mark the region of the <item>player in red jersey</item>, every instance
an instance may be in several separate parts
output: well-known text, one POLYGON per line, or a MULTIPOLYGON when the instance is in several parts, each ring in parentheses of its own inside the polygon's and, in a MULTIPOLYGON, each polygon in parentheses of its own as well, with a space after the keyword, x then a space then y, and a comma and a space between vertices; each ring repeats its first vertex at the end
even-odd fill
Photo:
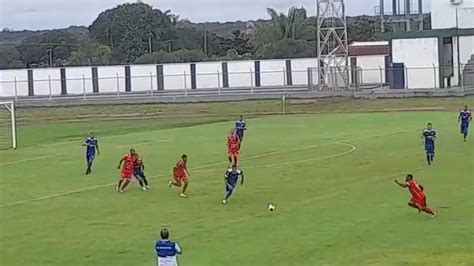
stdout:
POLYGON ((418 209, 418 213, 419 212, 423 211, 429 214, 433 217, 435 217, 437 213, 428 207, 427 208, 426 197, 424 193, 424 188, 413 179, 413 175, 409 173, 406 177, 406 182, 405 184, 401 183, 397 180, 395 180, 395 183, 404 188, 408 188, 410 193, 412 197, 408 203, 409 206, 418 209))
POLYGON ((187 169, 187 155, 183 154, 181 158, 176 164, 173 169, 173 175, 172 180, 169 181, 169 187, 171 188, 172 186, 181 187, 183 182, 183 185, 184 183, 180 197, 184 198, 187 197, 186 192, 188 185, 189 173, 187 169))
POLYGON ((238 162, 238 154, 240 146, 240 139, 236 133, 234 129, 232 129, 227 138, 227 139, 228 159, 232 167, 234 165, 236 166, 238 162))
POLYGON ((136 149, 131 148, 129 153, 124 155, 119 162, 117 169, 120 169, 122 165, 122 162, 124 162, 119 179, 117 187, 117 191, 121 193, 123 193, 125 188, 128 186, 131 181, 132 176, 134 167, 138 157, 139 157, 135 150, 136 149))

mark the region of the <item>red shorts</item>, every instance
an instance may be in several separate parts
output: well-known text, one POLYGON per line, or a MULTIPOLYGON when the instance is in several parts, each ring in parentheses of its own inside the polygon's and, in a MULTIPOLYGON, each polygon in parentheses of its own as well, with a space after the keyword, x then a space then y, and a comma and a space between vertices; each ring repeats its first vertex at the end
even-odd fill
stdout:
POLYGON ((228 155, 230 156, 234 156, 238 155, 238 148, 228 148, 228 155))
POLYGON ((134 171, 129 170, 125 170, 125 169, 121 171, 121 179, 131 180, 132 176, 132 172, 134 171))
POLYGON ((409 202, 410 204, 414 204, 420 207, 425 208, 427 206, 426 202, 426 198, 425 196, 421 196, 419 197, 412 197, 409 202))
POLYGON ((188 178, 186 174, 184 173, 175 173, 177 172, 173 173, 173 176, 176 181, 183 181, 188 180, 188 178))

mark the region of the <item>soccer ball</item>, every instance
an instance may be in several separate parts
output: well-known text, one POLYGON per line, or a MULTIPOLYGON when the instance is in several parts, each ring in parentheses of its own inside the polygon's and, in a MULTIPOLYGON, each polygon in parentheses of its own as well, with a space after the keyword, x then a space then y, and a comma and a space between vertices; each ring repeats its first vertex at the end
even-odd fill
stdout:
POLYGON ((274 211, 276 207, 274 206, 276 205, 274 205, 270 203, 269 205, 268 203, 268 207, 267 207, 269 211, 274 211))

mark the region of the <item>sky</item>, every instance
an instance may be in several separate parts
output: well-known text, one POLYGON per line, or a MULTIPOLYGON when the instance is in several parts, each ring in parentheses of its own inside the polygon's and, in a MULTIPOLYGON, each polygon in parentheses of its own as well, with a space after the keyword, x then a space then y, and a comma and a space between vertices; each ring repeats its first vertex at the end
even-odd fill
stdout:
MULTIPOLYGON (((123 3, 136 1, 114 0, 0 0, 0 29, 7 28, 17 30, 27 29, 32 30, 64 28, 72 25, 81 26, 89 26, 101 12, 123 3)), ((240 20, 245 21, 268 17, 265 9, 270 6, 280 12, 286 12, 292 6, 305 7, 310 15, 316 15, 316 0, 142 0, 142 1, 162 10, 170 9, 173 13, 177 14, 194 22, 218 21, 220 22, 240 20)), ((346 0, 346 15, 374 14, 374 6, 378 5, 379 0, 346 0)))

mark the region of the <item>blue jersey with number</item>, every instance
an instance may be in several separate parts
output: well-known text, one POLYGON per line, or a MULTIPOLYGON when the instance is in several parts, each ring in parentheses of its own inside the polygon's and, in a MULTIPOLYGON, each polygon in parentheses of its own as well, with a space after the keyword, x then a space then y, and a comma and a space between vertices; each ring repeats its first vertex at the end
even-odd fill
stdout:
POLYGON ((238 135, 240 139, 242 139, 244 135, 244 131, 246 128, 246 122, 242 120, 238 120, 237 122, 236 120, 235 126, 236 130, 236 134, 238 135))
POLYGON ((238 179, 242 174, 243 176, 243 172, 240 170, 233 171, 232 169, 228 169, 225 174, 225 176, 227 183, 232 184, 230 185, 235 185, 237 183, 238 179))
POLYGON ((430 130, 426 129, 423 131, 423 135, 425 142, 425 147, 434 147, 436 135, 436 132, 434 130, 430 130))
POLYGON ((464 110, 460 112, 461 124, 464 125, 468 125, 470 121, 471 117, 471 112, 468 110, 464 110))
POLYGON ((94 155, 96 151, 98 144, 98 140, 94 138, 90 137, 88 137, 84 142, 85 145, 86 143, 86 154, 90 155, 94 155))

